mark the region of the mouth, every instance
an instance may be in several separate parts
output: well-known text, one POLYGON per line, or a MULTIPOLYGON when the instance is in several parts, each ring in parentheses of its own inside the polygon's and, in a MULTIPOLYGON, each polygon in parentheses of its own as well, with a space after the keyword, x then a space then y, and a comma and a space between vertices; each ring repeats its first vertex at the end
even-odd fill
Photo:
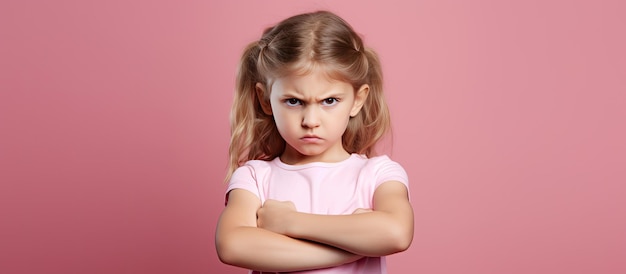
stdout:
POLYGON ((317 142, 323 139, 315 135, 306 135, 299 139, 301 140, 308 143, 313 142, 317 142))

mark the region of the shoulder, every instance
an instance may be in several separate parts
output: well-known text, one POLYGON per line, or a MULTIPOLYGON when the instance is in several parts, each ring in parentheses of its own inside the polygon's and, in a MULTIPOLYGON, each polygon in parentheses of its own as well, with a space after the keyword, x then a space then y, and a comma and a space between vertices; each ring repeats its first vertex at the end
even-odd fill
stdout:
POLYGON ((246 162, 240 167, 262 168, 269 168, 274 160, 250 160, 246 162))
POLYGON ((390 168, 395 169, 404 170, 402 166, 398 162, 394 161, 391 159, 386 155, 379 155, 381 156, 376 156, 369 158, 367 158, 367 164, 369 167, 373 167, 377 169, 386 169, 390 168))
POLYGON ((390 159, 387 155, 377 155, 379 156, 375 156, 368 158, 367 157, 368 162, 377 163, 384 163, 391 162, 395 163, 394 161, 390 159))
POLYGON ((376 178, 376 184, 377 186, 385 182, 390 181, 398 181, 408 186, 409 179, 407 174, 405 170, 399 163, 392 160, 386 155, 375 156, 367 159, 366 169, 373 171, 376 178))
POLYGON ((235 170, 231 178, 231 181, 236 180, 243 178, 250 177, 255 178, 259 175, 263 174, 271 170, 272 166, 271 161, 259 160, 249 160, 235 170))
POLYGON ((259 183, 270 173, 272 162, 271 161, 257 160, 251 160, 246 162, 235 170, 230 178, 226 192, 226 203, 228 203, 228 193, 234 189, 243 189, 250 192, 262 200, 259 189, 259 183))
POLYGON ((251 160, 246 162, 235 170, 232 175, 229 182, 229 190, 233 188, 241 187, 242 185, 255 186, 270 174, 272 169, 274 165, 272 161, 258 160, 251 160))

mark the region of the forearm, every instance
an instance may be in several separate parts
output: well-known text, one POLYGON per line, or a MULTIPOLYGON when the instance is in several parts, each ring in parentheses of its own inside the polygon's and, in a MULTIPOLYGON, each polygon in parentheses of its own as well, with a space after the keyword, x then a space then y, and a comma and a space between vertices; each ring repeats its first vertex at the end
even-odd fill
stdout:
POLYGON ((295 212, 290 216, 285 235, 296 238, 309 240, 329 245, 357 254, 365 256, 383 256, 402 251, 408 248, 412 239, 413 227, 412 218, 402 219, 390 213, 373 211, 368 213, 345 215, 320 215, 295 212))
POLYGON ((239 227, 219 236, 216 240, 219 258, 225 263, 249 269, 261 271, 280 272, 306 270, 337 266, 357 260, 363 257, 331 246, 292 238, 263 229, 254 227, 239 227))

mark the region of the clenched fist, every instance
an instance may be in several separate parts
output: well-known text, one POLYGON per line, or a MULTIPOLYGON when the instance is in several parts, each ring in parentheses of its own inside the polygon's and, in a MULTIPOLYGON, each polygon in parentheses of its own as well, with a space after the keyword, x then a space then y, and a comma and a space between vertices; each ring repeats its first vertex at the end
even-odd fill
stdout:
POLYGON ((286 235, 287 230, 289 223, 290 218, 290 214, 297 212, 294 203, 290 201, 279 201, 270 199, 266 201, 263 205, 257 212, 257 226, 264 229, 277 233, 281 234, 286 235))

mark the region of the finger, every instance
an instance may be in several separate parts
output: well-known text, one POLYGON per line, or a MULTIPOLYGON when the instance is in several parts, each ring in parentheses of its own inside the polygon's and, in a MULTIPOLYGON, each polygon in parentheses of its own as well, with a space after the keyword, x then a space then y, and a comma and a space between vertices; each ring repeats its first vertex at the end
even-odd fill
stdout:
POLYGON ((359 214, 371 212, 374 210, 363 208, 358 208, 352 213, 355 214, 359 214))

